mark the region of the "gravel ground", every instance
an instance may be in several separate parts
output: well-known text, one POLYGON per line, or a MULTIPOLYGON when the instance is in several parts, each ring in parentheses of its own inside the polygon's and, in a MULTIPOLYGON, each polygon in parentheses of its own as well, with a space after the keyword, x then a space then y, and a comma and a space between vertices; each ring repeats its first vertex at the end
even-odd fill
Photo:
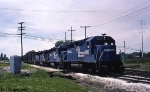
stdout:
MULTIPOLYGON (((89 75, 90 74, 76 73, 67 73, 69 74, 64 74, 62 75, 69 76, 70 76, 74 78, 75 79, 77 80, 75 81, 81 85, 85 86, 89 86, 93 88, 100 89, 105 89, 106 91, 106 92, 110 91, 111 92, 128 92, 126 91, 131 92, 150 92, 150 85, 146 84, 138 83, 127 83, 126 81, 119 79, 109 78, 97 76, 89 75)), ((61 70, 50 68, 48 68, 40 66, 32 65, 33 67, 38 68, 45 69, 45 70, 50 72, 55 71, 59 71, 61 70)))
POLYGON ((0 66, 0 73, 9 72, 10 72, 10 67, 8 66, 0 66))
MULTIPOLYGON (((2 73, 6 72, 10 73, 10 66, 0 66, 0 73, 2 73)), ((22 68, 21 73, 30 73, 30 70, 23 69, 22 68)))

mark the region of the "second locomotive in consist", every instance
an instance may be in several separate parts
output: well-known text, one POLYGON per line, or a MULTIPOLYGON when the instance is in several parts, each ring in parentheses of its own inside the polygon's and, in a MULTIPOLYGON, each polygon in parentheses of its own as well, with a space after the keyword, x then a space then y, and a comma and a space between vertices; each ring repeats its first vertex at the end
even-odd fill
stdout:
POLYGON ((104 36, 106 35, 104 33, 103 36, 95 36, 80 40, 72 42, 65 46, 55 47, 48 50, 26 54, 24 57, 24 61, 27 63, 33 63, 37 64, 48 65, 50 66, 52 62, 55 66, 56 67, 67 68, 71 68, 72 63, 73 64, 77 64, 82 65, 82 68, 87 71, 90 70, 93 72, 100 71, 98 72, 106 73, 111 72, 115 73, 120 74, 124 72, 124 68, 123 63, 121 59, 121 55, 120 54, 116 54, 116 48, 115 41, 112 37, 108 36, 104 36))

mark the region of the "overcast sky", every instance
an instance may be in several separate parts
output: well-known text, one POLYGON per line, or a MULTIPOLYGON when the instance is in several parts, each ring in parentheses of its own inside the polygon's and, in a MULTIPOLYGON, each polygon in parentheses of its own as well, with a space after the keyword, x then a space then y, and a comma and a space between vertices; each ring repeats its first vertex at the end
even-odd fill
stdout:
POLYGON ((79 40, 85 37, 84 31, 85 33, 84 28, 80 28, 80 26, 92 26, 87 29, 87 35, 88 37, 92 36, 96 36, 105 33, 109 36, 113 37, 116 40, 117 50, 125 51, 121 46, 124 46, 124 41, 126 41, 126 52, 128 53, 135 52, 139 51, 142 47, 142 31, 143 33, 143 42, 144 52, 149 52, 150 50, 150 10, 150 0, 0 0, 0 53, 8 54, 6 56, 16 55, 20 55, 21 51, 20 50, 20 37, 15 37, 15 35, 5 35, 8 34, 18 34, 21 32, 17 29, 20 27, 19 22, 26 22, 22 25, 26 27, 23 33, 26 33, 26 37, 24 34, 23 43, 24 53, 31 50, 39 51, 40 50, 49 49, 53 47, 56 41, 65 39, 65 31, 67 34, 67 40, 71 39, 70 32, 72 26, 73 32, 73 40, 79 40), (141 26, 141 20, 142 22, 142 29, 141 26), (40 38, 43 37, 43 39, 40 38))

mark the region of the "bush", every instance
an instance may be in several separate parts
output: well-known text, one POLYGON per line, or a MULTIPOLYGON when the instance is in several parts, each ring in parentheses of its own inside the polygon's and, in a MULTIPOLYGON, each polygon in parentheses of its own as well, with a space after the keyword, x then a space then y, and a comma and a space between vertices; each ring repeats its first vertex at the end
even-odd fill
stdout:
POLYGON ((127 68, 132 68, 133 69, 140 68, 142 66, 139 64, 125 64, 124 66, 127 68))
POLYGON ((149 62, 150 64, 150 59, 146 59, 137 58, 133 59, 127 59, 124 63, 128 64, 129 63, 145 63, 149 62))

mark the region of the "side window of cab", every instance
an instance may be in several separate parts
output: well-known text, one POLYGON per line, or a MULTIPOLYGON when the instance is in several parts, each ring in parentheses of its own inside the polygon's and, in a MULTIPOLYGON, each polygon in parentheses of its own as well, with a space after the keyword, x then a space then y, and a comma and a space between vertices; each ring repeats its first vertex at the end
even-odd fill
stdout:
POLYGON ((88 48, 90 48, 89 42, 86 42, 86 48, 90 49, 88 48))

